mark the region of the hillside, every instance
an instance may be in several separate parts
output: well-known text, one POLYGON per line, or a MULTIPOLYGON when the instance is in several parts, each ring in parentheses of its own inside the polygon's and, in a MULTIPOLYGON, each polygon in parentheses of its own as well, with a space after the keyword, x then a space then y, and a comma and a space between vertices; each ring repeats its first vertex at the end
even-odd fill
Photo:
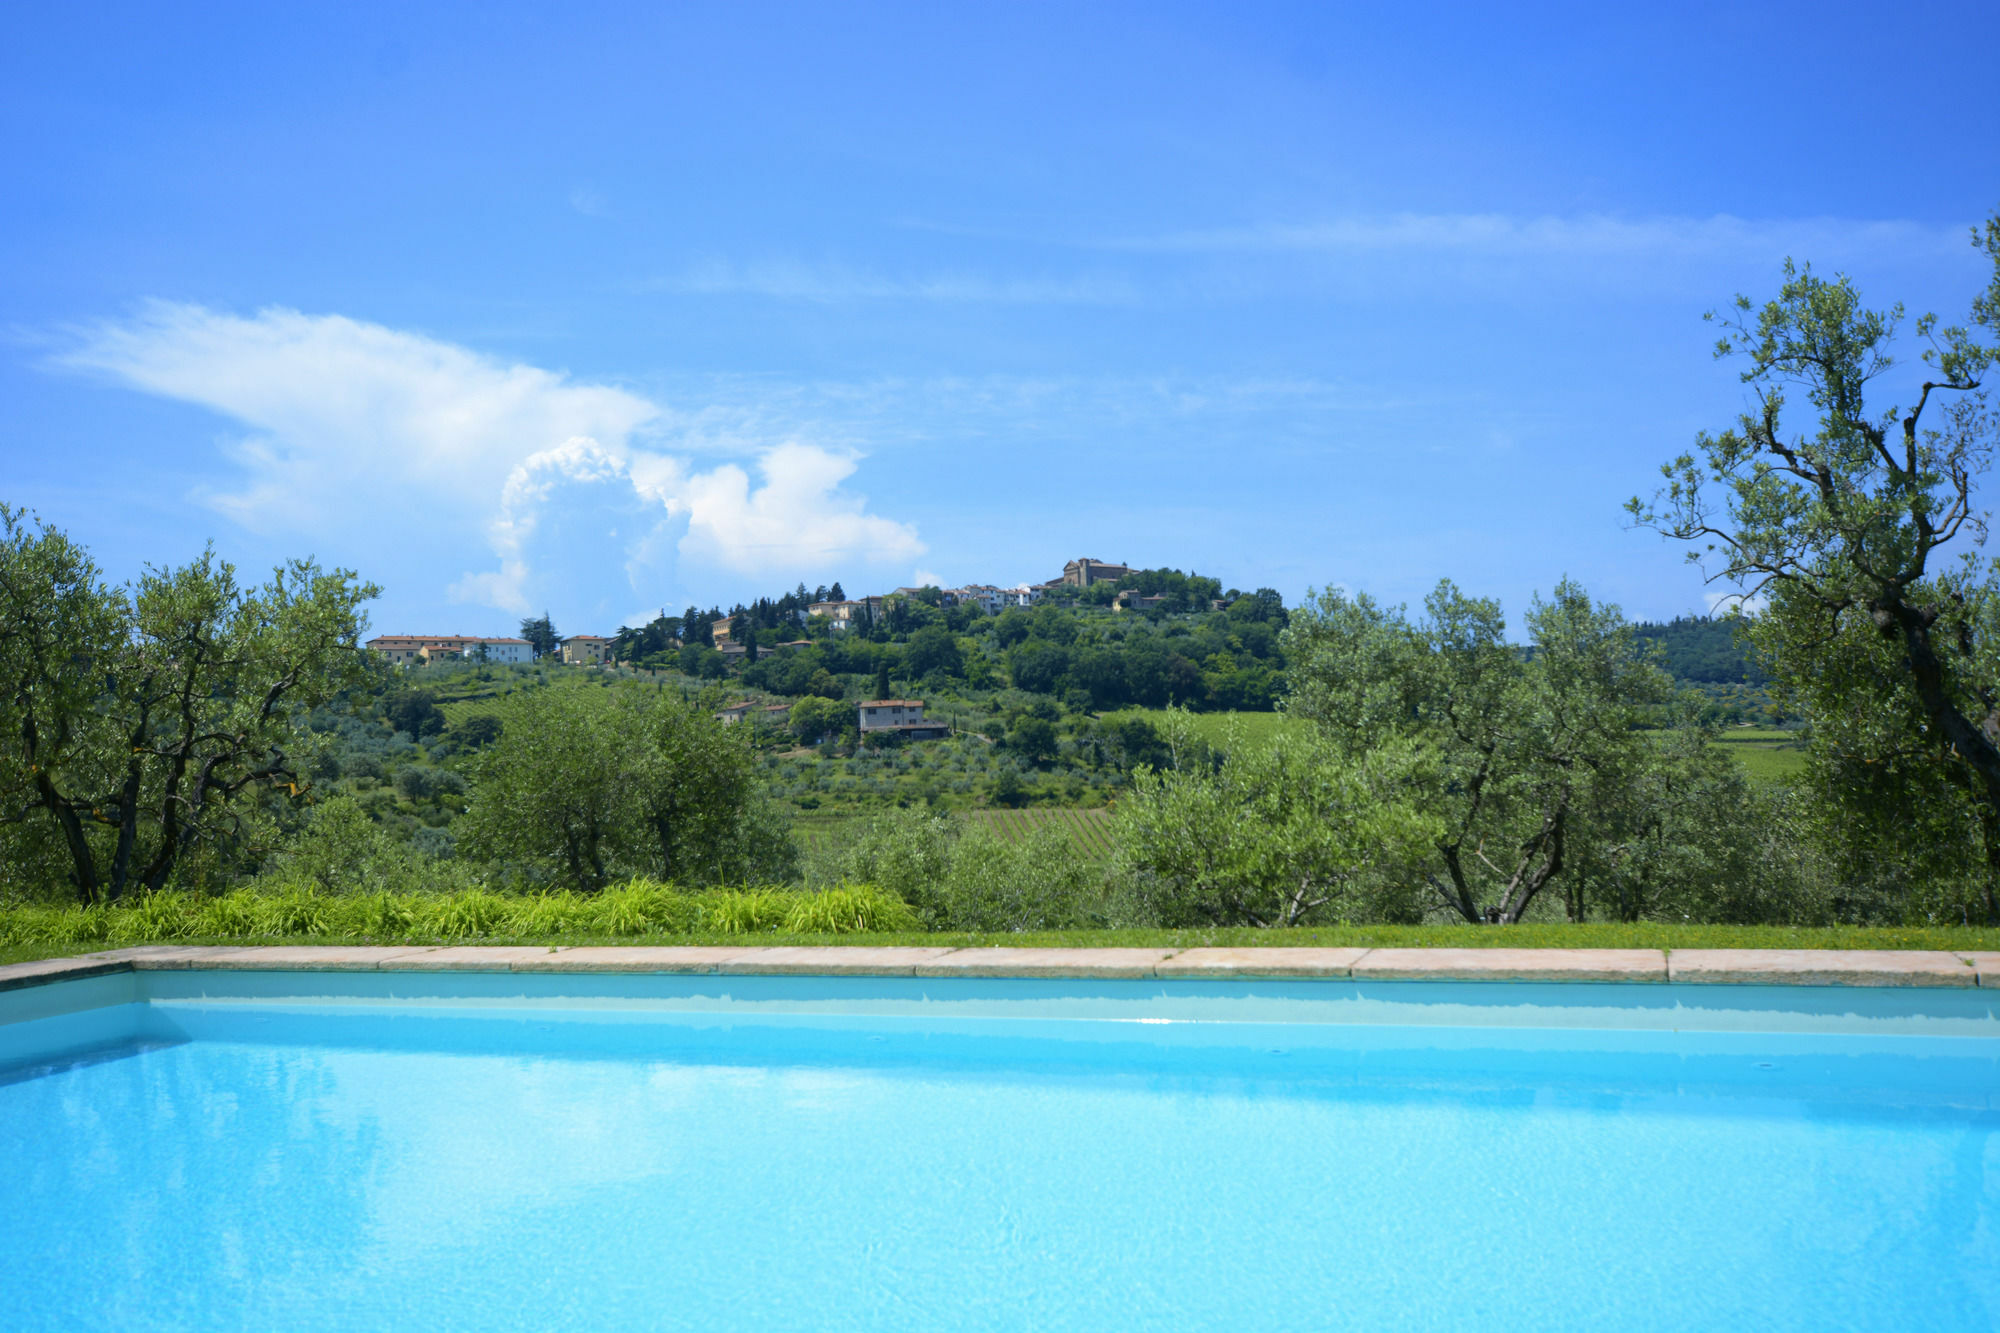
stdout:
POLYGON ((1742 630, 1742 622, 1736 618, 1679 617, 1669 622, 1642 622, 1635 627, 1640 638, 1660 650, 1663 667, 1679 681, 1701 684, 1735 684, 1764 685, 1768 680, 1742 630))

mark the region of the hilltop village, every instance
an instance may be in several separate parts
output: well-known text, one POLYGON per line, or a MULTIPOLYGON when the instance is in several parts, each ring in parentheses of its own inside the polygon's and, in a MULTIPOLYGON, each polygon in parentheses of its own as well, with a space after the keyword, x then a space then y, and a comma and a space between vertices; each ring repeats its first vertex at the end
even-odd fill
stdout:
MULTIPOLYGON (((521 636, 406 634, 376 636, 365 646, 385 663, 403 668, 461 661, 503 666, 551 663, 584 668, 674 669, 684 675, 716 681, 735 679, 780 695, 835 700, 848 692, 839 682, 825 678, 788 690, 784 679, 771 680, 770 659, 839 643, 854 674, 873 677, 886 697, 892 669, 912 680, 963 664, 964 654, 940 638, 967 629, 971 620, 1015 615, 1017 620, 1046 605, 1072 613, 1152 613, 1151 619, 1177 612, 1223 612, 1244 595, 1207 578, 1167 569, 1147 570, 1090 556, 1067 561, 1060 576, 1038 584, 903 587, 850 599, 838 583, 734 606, 660 617, 642 628, 621 627, 615 635, 558 635, 547 616, 523 621, 521 636), (902 661, 857 650, 861 643, 904 643, 902 661), (924 643, 924 629, 938 628, 924 643)), ((721 722, 820 727, 826 735, 847 729, 863 739, 937 740, 951 733, 951 722, 926 717, 923 699, 878 697, 856 699, 845 728, 824 707, 800 709, 798 703, 746 697, 723 704, 713 713, 721 722)), ((1030 689, 1054 683, 1031 662, 1026 672, 1002 672, 1030 689)), ((1042 639, 1070 645, 1076 633, 1044 623, 1042 639)), ((1283 608, 1276 594, 1264 589, 1251 596, 1260 611, 1283 608)), ((1143 702, 1198 702, 1188 690, 1143 702)), ((1256 707, 1261 699, 1232 701, 1256 707)), ((1023 632, 1016 643, 1039 637, 1023 632)))

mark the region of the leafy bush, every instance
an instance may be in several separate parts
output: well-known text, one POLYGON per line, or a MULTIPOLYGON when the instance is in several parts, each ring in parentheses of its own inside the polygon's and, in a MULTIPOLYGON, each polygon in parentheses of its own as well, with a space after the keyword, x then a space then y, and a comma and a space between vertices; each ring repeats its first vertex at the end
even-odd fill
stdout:
POLYGON ((1050 827, 1019 843, 1007 843, 984 828, 967 829, 958 819, 913 811, 874 821, 836 859, 833 868, 844 880, 872 884, 910 906, 924 926, 937 931, 1017 931, 1142 924, 1146 921, 1138 905, 1088 863, 1078 858, 1067 837, 1050 827))

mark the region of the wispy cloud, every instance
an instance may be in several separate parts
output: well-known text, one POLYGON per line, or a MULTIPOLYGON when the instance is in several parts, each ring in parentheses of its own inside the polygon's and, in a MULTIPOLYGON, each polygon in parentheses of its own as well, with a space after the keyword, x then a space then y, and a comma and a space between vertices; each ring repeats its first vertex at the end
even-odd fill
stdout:
POLYGON ((740 573, 807 572, 839 557, 902 564, 926 548, 909 525, 868 513, 865 498, 844 488, 858 467, 854 451, 748 427, 726 432, 701 411, 683 416, 622 387, 576 381, 563 373, 500 361, 442 341, 355 320, 272 307, 248 318, 192 305, 154 303, 131 319, 83 329, 55 363, 217 412, 250 429, 225 447, 241 478, 200 496, 217 511, 261 532, 464 533, 466 546, 486 545, 498 566, 464 573, 452 590, 460 599, 516 612, 530 607, 541 520, 578 489, 613 484, 655 518, 646 542, 658 547, 660 523, 680 532, 674 547, 683 558, 740 573), (700 469, 690 461, 691 447, 720 438, 754 459, 758 483, 736 462, 700 469))
POLYGON ((1140 295, 1131 281, 1113 276, 997 278, 967 273, 944 273, 899 277, 837 264, 811 264, 780 260, 741 263, 711 258, 655 285, 662 289, 699 294, 739 294, 818 303, 871 302, 927 302, 1020 305, 1119 305, 1135 303, 1140 295))
POLYGON ((1260 224, 1120 237, 1083 244, 1114 250, 1158 253, 1371 252, 1419 251, 1512 256, 1695 256, 1760 255, 1794 248, 1802 254, 1833 254, 1872 249, 1924 249, 1939 253, 1966 247, 1966 228, 1928 226, 1912 222, 1833 219, 1748 220, 1731 216, 1623 218, 1604 215, 1518 217, 1501 214, 1405 214, 1260 224))

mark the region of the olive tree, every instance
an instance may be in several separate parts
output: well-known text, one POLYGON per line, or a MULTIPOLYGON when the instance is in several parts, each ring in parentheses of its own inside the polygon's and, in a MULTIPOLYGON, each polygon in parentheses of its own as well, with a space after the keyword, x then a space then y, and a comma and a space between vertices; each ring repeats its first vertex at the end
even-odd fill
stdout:
POLYGON ((305 786, 303 715, 365 677, 359 605, 380 591, 345 570, 325 571, 310 559, 287 562, 258 588, 240 586, 234 567, 209 551, 179 568, 149 569, 132 585, 112 585, 79 545, 23 512, 0 504, 0 803, 1 818, 58 851, 78 898, 88 904, 165 886, 192 855, 224 856, 243 847, 261 798, 297 799, 305 786))
MULTIPOLYGON (((1577 584, 1566 580, 1527 614, 1528 653, 1508 644, 1498 602, 1465 596, 1447 579, 1426 599, 1426 617, 1415 623, 1367 598, 1327 590, 1295 612, 1283 638, 1292 680, 1287 712, 1313 724, 1339 755, 1364 756, 1395 745, 1414 746, 1431 762, 1413 766, 1403 796, 1440 820, 1422 876, 1438 905, 1471 922, 1517 923, 1539 895, 1571 870, 1580 840, 1624 837, 1638 774, 1659 757, 1637 728, 1648 710, 1667 701, 1672 683, 1647 657, 1617 608, 1594 603, 1577 584)), ((1581 915, 1584 899, 1575 897, 1571 915, 1581 915)))
POLYGON ((1988 920, 2000 921, 2000 640, 1994 569, 1971 553, 1988 531, 1976 488, 1992 459, 1996 426, 1980 379, 2000 354, 2000 214, 1972 237, 1993 264, 1993 279, 1971 304, 1970 326, 1945 326, 1929 313, 1914 322, 1922 369, 1904 380, 1905 402, 1882 406, 1875 386, 1899 365, 1891 349, 1905 318, 1902 306, 1871 310, 1845 275, 1828 279, 1788 261, 1777 297, 1758 306, 1742 295, 1721 315, 1717 356, 1740 359, 1753 402, 1731 430, 1697 436, 1696 447, 1663 466, 1664 485, 1651 500, 1628 503, 1635 522, 1690 544, 1689 557, 1755 607, 1751 630, 1780 687, 1799 700, 1813 726, 1813 780, 1823 796, 1844 806, 1851 824, 1908 859, 1947 863, 1963 849, 1981 869, 1979 897, 1988 920), (1804 397, 1804 413, 1791 412, 1794 392, 1804 397))
POLYGON ((1404 798, 1412 755, 1407 747, 1383 746, 1363 755, 1344 755, 1311 734, 1280 734, 1264 745, 1228 739, 1219 763, 1191 736, 1185 713, 1173 711, 1164 730, 1173 759, 1167 767, 1136 769, 1130 792, 1119 802, 1116 823, 1117 860, 1162 925, 1290 926, 1358 914, 1353 892, 1364 876, 1405 866, 1441 836, 1439 821, 1404 798))
POLYGON ((679 699, 619 690, 557 687, 518 694, 504 715, 500 737, 480 752, 470 806, 461 826, 466 852, 478 858, 529 868, 586 891, 597 891, 620 874, 646 873, 683 881, 708 882, 789 875, 795 856, 789 836, 762 796, 744 728, 725 727, 709 714, 679 699))

